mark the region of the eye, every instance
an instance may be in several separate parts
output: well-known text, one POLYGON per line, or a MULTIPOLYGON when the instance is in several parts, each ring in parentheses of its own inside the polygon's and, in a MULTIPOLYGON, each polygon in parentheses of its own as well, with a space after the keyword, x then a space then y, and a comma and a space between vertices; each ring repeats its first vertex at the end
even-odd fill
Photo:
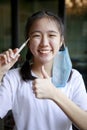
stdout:
POLYGON ((56 37, 58 35, 54 34, 49 34, 49 37, 56 37))
POLYGON ((34 34, 33 33, 32 38, 36 38, 40 37, 40 34, 34 34))

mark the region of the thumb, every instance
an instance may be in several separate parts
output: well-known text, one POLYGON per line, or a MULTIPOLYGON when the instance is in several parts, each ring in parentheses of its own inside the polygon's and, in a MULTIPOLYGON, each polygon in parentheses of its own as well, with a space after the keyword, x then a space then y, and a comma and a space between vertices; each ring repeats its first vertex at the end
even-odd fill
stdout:
POLYGON ((43 78, 45 78, 49 79, 49 76, 45 70, 44 66, 41 67, 41 73, 42 71, 43 78))

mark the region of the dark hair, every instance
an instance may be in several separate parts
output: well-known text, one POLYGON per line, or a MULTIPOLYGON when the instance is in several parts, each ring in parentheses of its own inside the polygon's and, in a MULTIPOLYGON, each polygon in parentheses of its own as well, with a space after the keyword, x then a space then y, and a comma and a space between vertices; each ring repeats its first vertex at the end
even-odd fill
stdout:
MULTIPOLYGON (((60 35, 63 36, 64 36, 64 28, 63 24, 61 20, 58 16, 51 12, 47 11, 39 11, 35 13, 30 17, 28 18, 25 29, 25 39, 27 40, 29 36, 29 32, 31 27, 35 21, 35 20, 40 19, 44 17, 48 17, 49 19, 53 20, 57 23, 59 31, 60 31, 60 35)), ((29 48, 26 55, 26 60, 22 67, 20 71, 22 78, 22 79, 26 81, 27 80, 31 80, 36 79, 34 78, 36 77, 32 76, 31 71, 31 67, 30 63, 33 57, 32 53, 31 52, 29 48)))

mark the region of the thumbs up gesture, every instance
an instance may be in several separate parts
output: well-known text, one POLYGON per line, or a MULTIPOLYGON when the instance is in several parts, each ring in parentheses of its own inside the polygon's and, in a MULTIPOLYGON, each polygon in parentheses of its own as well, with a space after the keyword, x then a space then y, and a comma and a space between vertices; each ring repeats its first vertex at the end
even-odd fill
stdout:
POLYGON ((34 93, 37 98, 44 98, 45 99, 46 98, 51 99, 53 95, 54 88, 55 88, 51 81, 50 77, 49 76, 45 70, 43 65, 41 68, 41 73, 42 71, 43 78, 39 78, 34 80, 33 83, 33 87, 32 88, 34 93))

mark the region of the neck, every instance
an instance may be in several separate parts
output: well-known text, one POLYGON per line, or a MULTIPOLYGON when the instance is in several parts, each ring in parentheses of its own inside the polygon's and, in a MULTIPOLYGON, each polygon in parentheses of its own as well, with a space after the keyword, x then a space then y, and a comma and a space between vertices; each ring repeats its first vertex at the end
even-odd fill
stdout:
POLYGON ((37 76, 42 77, 43 77, 41 71, 41 67, 44 65, 45 70, 51 78, 52 72, 51 74, 52 70, 52 64, 53 66, 52 60, 51 62, 44 64, 40 64, 36 63, 35 65, 35 62, 32 66, 32 70, 37 76))

